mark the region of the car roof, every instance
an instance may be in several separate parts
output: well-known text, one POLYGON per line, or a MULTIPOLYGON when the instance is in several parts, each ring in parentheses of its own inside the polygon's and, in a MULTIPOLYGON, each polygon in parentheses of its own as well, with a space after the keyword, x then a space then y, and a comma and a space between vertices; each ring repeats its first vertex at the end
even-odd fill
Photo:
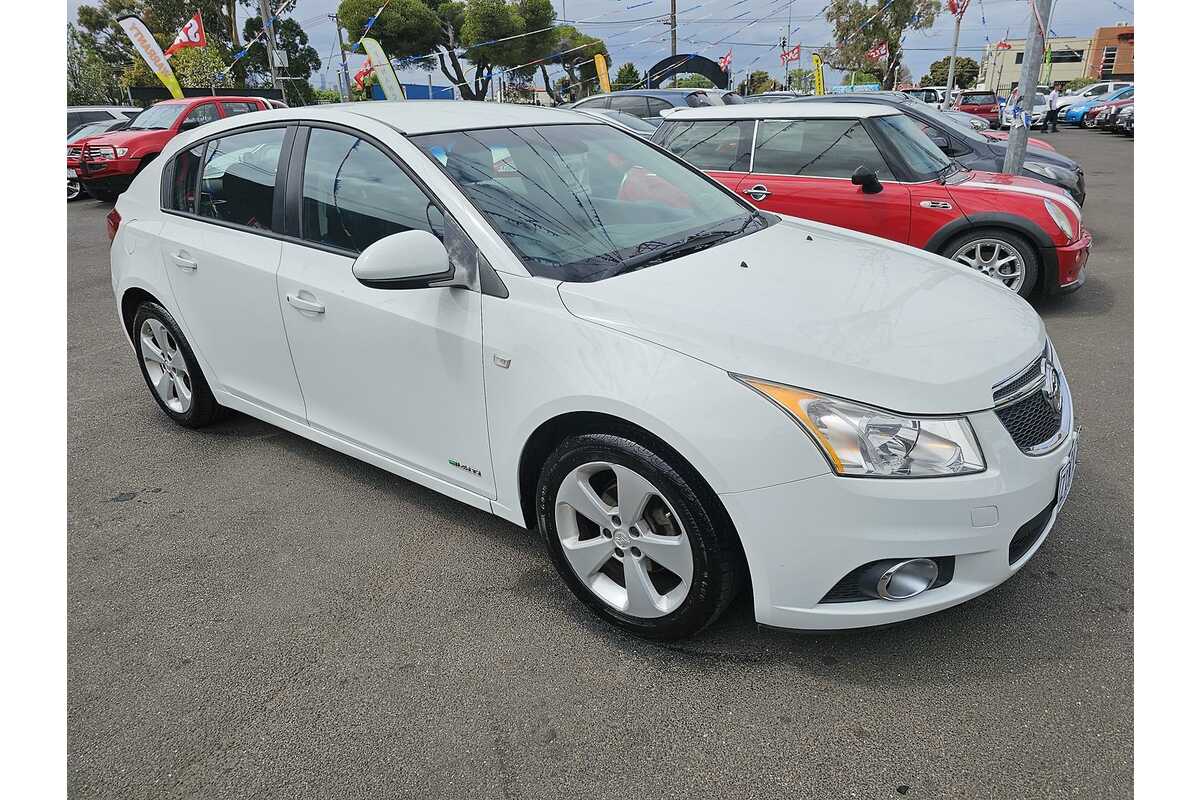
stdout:
POLYGON ((681 109, 669 115, 666 121, 687 120, 789 118, 809 118, 814 117, 854 119, 895 115, 902 113, 889 106, 872 103, 826 103, 814 102, 792 103, 788 102, 772 104, 745 104, 681 109))
POLYGON ((583 116, 570 110, 530 105, 454 100, 422 100, 418 101, 367 101, 267 110, 255 113, 254 122, 260 122, 271 119, 306 119, 343 122, 353 125, 356 117, 373 119, 388 125, 407 135, 415 135, 437 132, 548 124, 605 124, 599 121, 593 123, 583 116))
POLYGON ((133 106, 90 105, 85 105, 81 106, 67 106, 67 112, 90 111, 120 111, 141 110, 141 108, 133 106))

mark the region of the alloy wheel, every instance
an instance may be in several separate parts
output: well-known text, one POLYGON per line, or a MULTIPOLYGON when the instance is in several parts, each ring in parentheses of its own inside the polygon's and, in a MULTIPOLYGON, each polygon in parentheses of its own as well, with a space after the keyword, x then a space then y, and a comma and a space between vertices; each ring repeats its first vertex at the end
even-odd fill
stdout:
POLYGON ((82 188, 80 182, 74 179, 67 179, 67 201, 74 200, 80 196, 82 192, 82 188))
POLYGON ((186 414, 192 405, 192 380, 184 357, 175 338, 160 320, 148 317, 143 323, 140 330, 140 350, 144 368, 155 391, 166 407, 175 413, 186 414))
POLYGON ((619 464, 601 461, 586 463, 569 472, 558 489, 555 507, 556 528, 563 554, 582 583, 605 604, 625 614, 641 618, 663 617, 680 607, 690 591, 694 569, 692 548, 686 531, 667 499, 650 481, 632 469, 619 464))
POLYGON ((955 261, 973 268, 990 277, 1000 281, 1006 286, 1014 291, 1019 291, 1025 282, 1026 270, 1025 260, 1017 250, 1008 243, 995 238, 984 238, 970 241, 958 249, 950 258, 955 261))

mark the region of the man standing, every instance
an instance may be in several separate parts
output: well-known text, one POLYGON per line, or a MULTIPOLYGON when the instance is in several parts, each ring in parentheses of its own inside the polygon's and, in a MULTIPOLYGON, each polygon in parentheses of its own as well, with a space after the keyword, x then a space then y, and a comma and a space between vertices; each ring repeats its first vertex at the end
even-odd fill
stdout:
POLYGON ((1057 132, 1057 123, 1059 96, 1059 88, 1060 84, 1054 84, 1048 97, 1048 108, 1043 120, 1041 128, 1041 132, 1046 132, 1049 124, 1051 132, 1057 132))

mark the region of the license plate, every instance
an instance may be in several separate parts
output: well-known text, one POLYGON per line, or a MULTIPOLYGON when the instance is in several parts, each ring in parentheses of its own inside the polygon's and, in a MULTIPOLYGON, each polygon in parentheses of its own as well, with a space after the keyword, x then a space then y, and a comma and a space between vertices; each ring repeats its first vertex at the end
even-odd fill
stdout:
POLYGON ((68 169, 68 173, 70 177, 79 177, 79 170, 75 169, 68 169))
POLYGON ((1058 474, 1057 493, 1057 505, 1061 508, 1071 490, 1076 469, 1078 450, 1078 438, 1072 445, 1068 460, 1060 469, 1058 474))

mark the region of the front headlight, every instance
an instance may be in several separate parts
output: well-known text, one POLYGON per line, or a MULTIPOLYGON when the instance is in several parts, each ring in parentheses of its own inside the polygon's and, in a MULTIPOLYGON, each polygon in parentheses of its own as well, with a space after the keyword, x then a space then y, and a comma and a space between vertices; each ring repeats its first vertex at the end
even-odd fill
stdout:
POLYGON ((1069 243, 1076 237, 1070 220, 1066 214, 1058 204, 1048 199, 1043 199, 1044 205, 1050 216, 1066 237, 1069 243))
POLYGON ((961 475, 980 472, 985 469, 985 462, 969 421, 964 417, 929 418, 907 417, 839 398, 754 378, 732 375, 738 380, 767 398, 791 416, 818 444, 837 475, 861 477, 927 477, 961 475))
POLYGON ((1054 180, 1069 180, 1069 175, 1063 171, 1053 166, 1039 162, 1026 162, 1023 166, 1027 170, 1041 176, 1054 180))
POLYGON ((115 149, 116 157, 120 158, 126 156, 128 149, 123 147, 119 147, 115 149))

